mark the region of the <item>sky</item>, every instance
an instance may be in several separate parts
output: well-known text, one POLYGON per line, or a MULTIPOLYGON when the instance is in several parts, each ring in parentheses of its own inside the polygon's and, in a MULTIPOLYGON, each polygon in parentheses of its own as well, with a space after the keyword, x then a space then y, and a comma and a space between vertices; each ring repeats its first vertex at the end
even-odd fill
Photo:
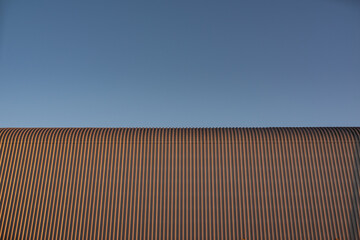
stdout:
POLYGON ((299 127, 322 126, 360 126, 360 0, 275 0, 213 1, 183 0, 179 1, 45 0, 0 0, 0 127, 299 127))

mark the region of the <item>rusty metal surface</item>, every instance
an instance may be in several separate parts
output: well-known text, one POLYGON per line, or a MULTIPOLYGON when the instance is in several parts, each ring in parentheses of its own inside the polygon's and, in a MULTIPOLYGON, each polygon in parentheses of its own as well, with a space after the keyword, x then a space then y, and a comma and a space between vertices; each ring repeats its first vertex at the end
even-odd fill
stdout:
POLYGON ((70 239, 74 238, 115 239, 221 239, 360 239, 360 175, 360 128, 153 128, 2 128, 0 132, 1 214, 0 231, 1 239, 70 239))

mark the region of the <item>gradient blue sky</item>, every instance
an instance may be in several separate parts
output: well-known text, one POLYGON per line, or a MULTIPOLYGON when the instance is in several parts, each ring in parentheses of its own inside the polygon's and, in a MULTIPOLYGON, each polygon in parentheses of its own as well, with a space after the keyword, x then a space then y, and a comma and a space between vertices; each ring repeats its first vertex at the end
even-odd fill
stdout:
POLYGON ((244 127, 291 126, 360 126, 360 0, 309 0, 189 1, 141 1, 13 0, 2 0, 0 21, 0 127, 244 127))

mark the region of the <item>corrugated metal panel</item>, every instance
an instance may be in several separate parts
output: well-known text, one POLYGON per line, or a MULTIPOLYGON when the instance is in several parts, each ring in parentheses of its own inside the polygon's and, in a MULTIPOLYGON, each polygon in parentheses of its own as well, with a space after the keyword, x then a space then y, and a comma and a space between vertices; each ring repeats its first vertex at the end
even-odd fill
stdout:
POLYGON ((0 233, 2 239, 52 239, 87 238, 152 239, 220 239, 360 239, 360 128, 275 128, 153 129, 143 128, 95 129, 91 128, 17 129, 0 129, 1 199, 1 214, 0 233))

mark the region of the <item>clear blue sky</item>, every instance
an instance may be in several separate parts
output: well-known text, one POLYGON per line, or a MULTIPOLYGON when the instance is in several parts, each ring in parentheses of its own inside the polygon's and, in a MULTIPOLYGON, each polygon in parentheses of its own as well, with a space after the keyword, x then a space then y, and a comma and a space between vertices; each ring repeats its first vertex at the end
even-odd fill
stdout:
POLYGON ((174 1, 141 1, 17 0, 0 0, 0 127, 236 127, 297 126, 360 126, 360 0, 283 0, 207 1, 188 0, 174 1))

